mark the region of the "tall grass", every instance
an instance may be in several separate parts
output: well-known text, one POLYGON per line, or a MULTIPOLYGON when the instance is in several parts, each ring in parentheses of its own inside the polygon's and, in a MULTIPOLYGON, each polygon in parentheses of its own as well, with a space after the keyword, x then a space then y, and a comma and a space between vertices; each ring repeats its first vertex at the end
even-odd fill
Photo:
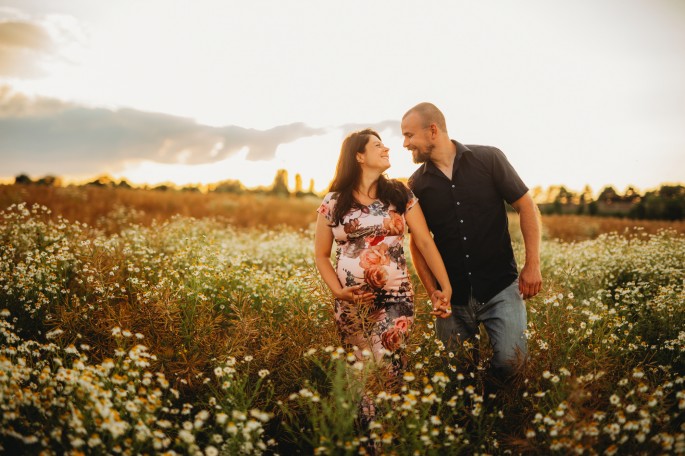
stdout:
MULTIPOLYGON (((30 207, 36 204, 50 208, 53 216, 59 215, 71 222, 81 222, 109 233, 116 233, 132 224, 149 226, 154 222, 160 223, 176 216, 198 218, 211 218, 237 228, 259 227, 276 228, 284 226, 299 229, 309 229, 316 219, 316 210, 321 199, 310 196, 303 198, 288 198, 283 196, 218 193, 204 193, 99 187, 52 187, 29 185, 0 185, 0 210, 14 204, 25 203, 30 207)), ((602 234, 611 232, 630 233, 638 227, 645 232, 654 234, 663 229, 672 229, 679 233, 685 233, 685 221, 657 221, 570 215, 542 215, 543 235, 546 239, 556 239, 567 242, 594 239, 602 234)), ((510 215, 511 233, 519 239, 518 217, 510 215)))
POLYGON ((212 217, 236 227, 274 227, 282 225, 297 228, 307 228, 315 219, 315 210, 321 201, 314 197, 293 198, 271 195, 264 195, 165 191, 87 186, 83 187, 52 187, 29 185, 0 185, 0 208, 4 209, 12 204, 25 203, 31 206, 35 204, 48 207, 56 215, 60 215, 70 222, 78 221, 112 233, 132 223, 148 226, 155 222, 161 222, 175 216, 198 218, 212 217))
MULTIPOLYGON (((312 232, 295 228, 237 227, 217 218, 173 217, 148 223, 136 222, 136 212, 120 208, 90 224, 70 221, 42 207, 19 204, 0 212, 0 437, 6 453, 202 454, 359 454, 502 454, 664 454, 685 452, 683 413, 685 406, 685 297, 684 292, 685 236, 671 230, 652 234, 639 230, 631 235, 606 234, 581 242, 543 241, 542 258, 545 291, 528 302, 530 359, 523 378, 491 402, 481 394, 485 360, 474 361, 465 347, 450 354, 436 338, 425 294, 414 276, 417 315, 414 330, 406 344, 409 369, 396 387, 386 390, 377 375, 340 347, 332 316, 332 298, 319 278, 312 260, 312 232), (364 383, 372 392, 377 415, 369 424, 360 420, 357 406, 364 383)), ((487 355, 484 333, 480 351, 487 355)), ((522 245, 516 241, 517 256, 522 256, 522 245)))

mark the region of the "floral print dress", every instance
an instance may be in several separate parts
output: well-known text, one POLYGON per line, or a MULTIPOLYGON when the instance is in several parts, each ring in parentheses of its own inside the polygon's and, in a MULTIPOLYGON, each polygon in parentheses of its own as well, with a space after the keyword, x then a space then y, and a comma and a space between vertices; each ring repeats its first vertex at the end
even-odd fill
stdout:
MULTIPOLYGON (((371 350, 376 360, 381 360, 386 349, 395 354, 400 348, 414 319, 413 292, 407 268, 403 244, 406 227, 405 217, 397 212, 394 205, 376 200, 369 205, 353 207, 343 218, 342 224, 332 227, 336 248, 334 267, 342 286, 362 285, 362 290, 374 292, 376 300, 368 306, 336 299, 334 312, 336 324, 345 345, 371 350)), ((333 211, 337 200, 337 192, 326 195, 317 211, 331 223, 333 211)), ((409 198, 406 210, 410 210, 419 201, 408 188, 409 198)))

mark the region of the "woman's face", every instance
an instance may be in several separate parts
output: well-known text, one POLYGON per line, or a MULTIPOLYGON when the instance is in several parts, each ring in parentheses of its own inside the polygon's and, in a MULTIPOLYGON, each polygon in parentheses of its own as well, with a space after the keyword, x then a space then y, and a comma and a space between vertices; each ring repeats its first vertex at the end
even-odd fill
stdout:
POLYGON ((358 153, 357 158, 361 165, 363 170, 365 168, 372 170, 383 172, 390 167, 389 154, 389 149, 384 145, 380 139, 375 136, 371 135, 366 145, 363 153, 358 153))

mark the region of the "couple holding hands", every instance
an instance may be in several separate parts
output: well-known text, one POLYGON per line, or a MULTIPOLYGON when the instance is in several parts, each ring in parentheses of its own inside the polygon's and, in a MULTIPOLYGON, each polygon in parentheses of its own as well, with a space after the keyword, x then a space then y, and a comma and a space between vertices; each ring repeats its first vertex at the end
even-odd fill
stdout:
POLYGON ((449 350, 479 334, 478 324, 484 324, 493 348, 489 377, 491 385, 503 384, 523 367, 527 353, 526 337, 527 318, 524 300, 537 294, 542 284, 539 259, 540 231, 539 213, 524 183, 499 149, 490 146, 464 145, 449 138, 443 113, 431 103, 419 103, 403 116, 401 126, 405 148, 412 152, 414 162, 421 165, 409 179, 409 189, 400 181, 388 179, 383 173, 390 167, 389 154, 378 133, 370 129, 350 133, 343 142, 333 181, 319 208, 315 236, 315 259, 318 270, 335 297, 335 322, 344 344, 355 349, 356 358, 364 362, 363 350, 370 352, 372 361, 389 369, 390 378, 400 376, 404 368, 401 349, 414 321, 414 296, 405 258, 404 236, 409 230, 411 258, 418 275, 430 298, 436 320, 436 334, 449 350), (505 201, 518 212, 525 246, 525 263, 519 275, 509 235, 505 201), (334 264, 330 261, 332 245, 336 247, 334 264))

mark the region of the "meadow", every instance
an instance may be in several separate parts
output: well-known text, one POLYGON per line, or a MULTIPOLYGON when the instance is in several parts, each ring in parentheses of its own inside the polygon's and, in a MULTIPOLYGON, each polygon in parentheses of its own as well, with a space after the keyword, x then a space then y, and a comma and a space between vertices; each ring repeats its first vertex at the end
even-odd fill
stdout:
MULTIPOLYGON (((482 355, 477 362, 468 346, 451 353, 436 340, 425 291, 414 276, 417 320, 406 347, 410 368, 395 389, 383 390, 378 373, 358 362, 340 344, 332 319, 332 297, 314 268, 311 224, 318 202, 314 199, 166 193, 130 190, 1 186, 0 201, 0 445, 6 454, 365 454, 423 455, 428 454, 680 454, 685 452, 685 291, 685 236, 682 222, 666 224, 583 218, 543 218, 545 233, 542 247, 543 293, 528 301, 530 360, 521 379, 491 402, 482 397, 482 382, 488 351, 485 333, 478 343, 482 355), (364 429, 355 420, 362 382, 374 391, 376 418, 364 429)), ((518 259, 524 253, 514 216, 511 223, 518 259)))

